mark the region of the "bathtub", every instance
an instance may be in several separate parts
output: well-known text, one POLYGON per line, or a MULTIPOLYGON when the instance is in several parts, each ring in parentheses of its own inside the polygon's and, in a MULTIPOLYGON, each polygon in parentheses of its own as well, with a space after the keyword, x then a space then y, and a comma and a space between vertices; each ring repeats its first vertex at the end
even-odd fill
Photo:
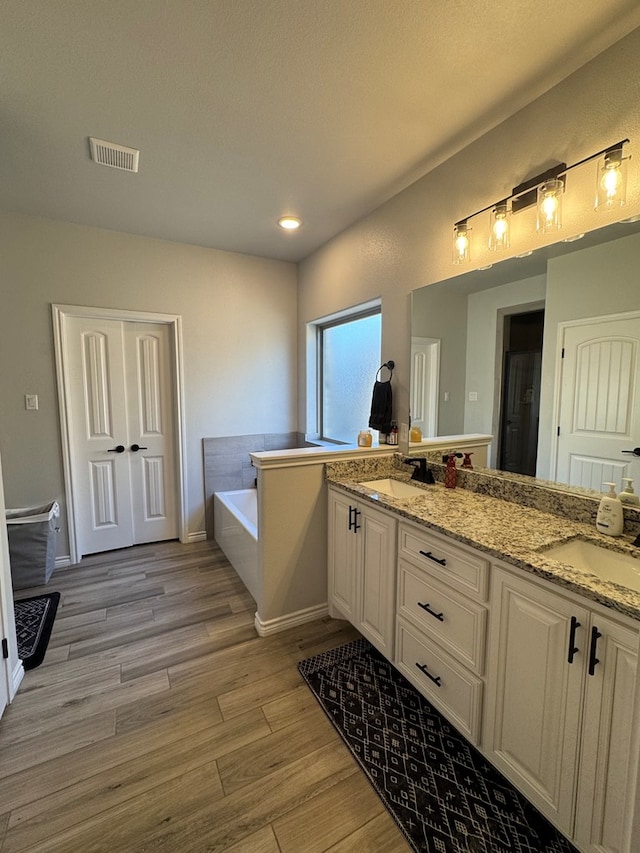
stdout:
POLYGON ((247 489, 214 493, 214 538, 254 599, 258 600, 258 534, 257 511, 257 489, 247 489))

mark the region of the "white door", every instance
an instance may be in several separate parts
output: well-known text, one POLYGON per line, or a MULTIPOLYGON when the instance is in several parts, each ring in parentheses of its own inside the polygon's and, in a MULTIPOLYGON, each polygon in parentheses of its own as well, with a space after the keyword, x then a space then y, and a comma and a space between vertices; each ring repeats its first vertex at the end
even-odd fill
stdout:
POLYGON ((176 463, 169 330, 167 325, 70 316, 65 316, 64 355, 67 386, 70 390, 69 426, 71 454, 71 474, 80 555, 148 542, 176 538, 178 534, 175 467, 176 463))
POLYGON ((439 366, 440 352, 440 340, 413 336, 411 340, 411 368, 410 409, 411 425, 420 428, 424 438, 437 436, 439 366))
POLYGON ((640 477, 640 464, 633 455, 621 452, 640 446, 640 314, 612 319, 596 319, 591 323, 567 326, 564 332, 557 462, 556 481, 602 491, 602 482, 614 482, 619 491, 622 477, 640 477))

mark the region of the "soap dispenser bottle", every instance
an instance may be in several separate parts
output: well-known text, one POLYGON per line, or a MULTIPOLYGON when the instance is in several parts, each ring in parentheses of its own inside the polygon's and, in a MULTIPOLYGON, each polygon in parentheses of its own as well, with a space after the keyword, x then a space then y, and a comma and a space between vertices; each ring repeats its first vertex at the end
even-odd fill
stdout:
POLYGON ((618 495, 620 501, 624 504, 634 506, 640 505, 640 497, 635 492, 633 488, 633 481, 629 478, 623 478, 623 483, 626 483, 623 490, 618 495))
POLYGON ((446 464, 444 482, 445 488, 455 488, 457 481, 456 454, 450 453, 446 464))
POLYGON ((616 495, 614 488, 615 483, 606 483, 602 484, 609 487, 609 492, 601 499, 596 519, 596 527, 598 531, 606 535, 617 536, 621 535, 623 528, 623 509, 621 501, 616 495))

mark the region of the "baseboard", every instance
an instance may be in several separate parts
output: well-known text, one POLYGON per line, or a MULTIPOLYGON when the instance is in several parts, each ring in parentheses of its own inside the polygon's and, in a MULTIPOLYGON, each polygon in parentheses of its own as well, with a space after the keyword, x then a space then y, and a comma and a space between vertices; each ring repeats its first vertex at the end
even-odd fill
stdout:
POLYGON ((188 543, 193 543, 203 541, 207 539, 206 531, 199 531, 187 534, 186 541, 188 543))
POLYGON ((20 661, 19 659, 11 674, 10 692, 9 701, 13 701, 24 676, 25 672, 21 659, 20 661))
POLYGON ((63 556, 57 556, 55 559, 55 568, 58 568, 71 565, 71 559, 69 555, 63 556))
POLYGON ((256 611, 254 623, 257 633, 262 637, 281 632, 290 628, 325 617, 328 613, 328 604, 325 602, 324 604, 294 612, 271 620, 263 621, 256 611))

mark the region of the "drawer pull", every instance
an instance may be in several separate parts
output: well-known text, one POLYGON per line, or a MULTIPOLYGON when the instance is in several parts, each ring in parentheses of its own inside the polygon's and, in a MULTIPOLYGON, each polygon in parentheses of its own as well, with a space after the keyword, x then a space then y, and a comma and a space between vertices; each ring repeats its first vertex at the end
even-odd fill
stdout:
POLYGON ((594 677, 596 665, 601 661, 596 657, 598 639, 602 637, 602 635, 597 628, 592 626, 589 661, 588 668, 588 674, 594 677))
POLYGON ((440 676, 434 676, 429 672, 427 667, 416 662, 416 667, 433 682, 434 682, 436 686, 441 687, 441 680, 440 676))
POLYGON ((429 603, 425 603, 417 602, 418 606, 427 612, 435 618, 442 622, 444 621, 444 617, 443 613, 437 613, 431 609, 429 603))
POLYGON ((431 552, 427 552, 420 550, 419 553, 429 559, 443 566, 446 566, 446 558, 440 559, 434 556, 431 552))
POLYGON ((574 655, 579 652, 579 648, 575 646, 576 630, 582 625, 575 616, 571 616, 571 622, 568 655, 568 663, 572 664, 574 660, 574 655))

